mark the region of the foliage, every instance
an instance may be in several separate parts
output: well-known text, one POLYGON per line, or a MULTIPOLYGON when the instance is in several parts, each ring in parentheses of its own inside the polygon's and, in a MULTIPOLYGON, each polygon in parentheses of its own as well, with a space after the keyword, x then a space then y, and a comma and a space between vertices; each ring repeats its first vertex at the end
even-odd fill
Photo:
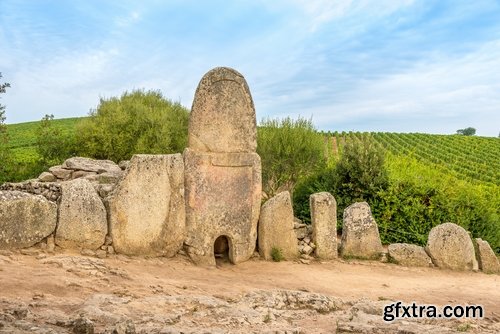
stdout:
MULTIPOLYGON (((9 138, 6 125, 5 124, 6 117, 5 116, 5 107, 0 103, 0 183, 8 179, 8 176, 11 171, 12 165, 12 158, 10 150, 8 146, 9 138)), ((6 92, 6 88, 10 87, 10 83, 0 83, 0 94, 4 93, 6 92)), ((2 74, 0 72, 0 79, 2 78, 2 74)))
MULTIPOLYGON (((319 192, 327 191, 334 195, 337 201, 339 201, 339 197, 333 187, 335 183, 335 171, 333 167, 328 167, 319 171, 314 174, 302 179, 297 185, 293 194, 293 205, 294 215, 307 224, 311 223, 310 203, 309 201, 310 195, 319 192)), ((340 220, 343 209, 340 206, 337 211, 337 214, 340 220)))
POLYGON ((468 127, 464 129, 458 129, 456 133, 460 135, 468 136, 472 136, 476 134, 476 129, 472 127, 468 127))
POLYGON ((271 252, 271 257, 274 262, 279 262, 283 260, 284 260, 284 255, 283 257, 282 251, 280 248, 276 247, 272 247, 271 252))
POLYGON ((354 202, 365 201, 372 203, 378 199, 378 195, 380 191, 387 188, 388 184, 388 175, 384 163, 384 150, 378 145, 374 141, 370 136, 366 135, 358 138, 354 137, 348 139, 343 146, 340 158, 334 167, 328 168, 318 172, 306 179, 298 185, 294 197, 294 209, 297 216, 305 222, 310 222, 309 196, 313 193, 323 191, 327 191, 331 193, 335 196, 338 207, 337 213, 339 222, 342 221, 343 210, 354 202))
POLYGON ((370 135, 351 138, 345 144, 340 159, 335 167, 334 174, 334 188, 337 195, 341 197, 343 205, 347 206, 355 202, 364 201, 370 201, 376 198, 378 192, 384 189, 388 186, 388 175, 384 165, 384 151, 372 139, 370 135))
POLYGON ((74 136, 70 133, 64 133, 61 128, 54 124, 54 115, 45 115, 40 122, 36 130, 36 149, 40 158, 39 163, 45 168, 62 163, 66 159, 74 155, 75 150, 74 143, 74 136))
POLYGON ((182 152, 187 143, 188 111, 178 103, 174 103, 164 98, 159 91, 150 91, 136 90, 131 92, 125 92, 120 98, 114 97, 107 99, 101 99, 98 108, 90 113, 90 117, 86 118, 77 126, 76 141, 79 155, 87 156, 99 159, 109 159, 115 161, 130 159, 132 155, 137 153, 160 154, 182 152))
POLYGON ((288 117, 283 119, 266 119, 261 122, 258 132, 258 144, 257 151, 262 160, 263 184, 264 192, 270 197, 281 191, 288 190, 293 194, 293 190, 297 182, 301 179, 313 174, 316 171, 323 169, 326 161, 325 154, 325 148, 323 136, 316 131, 310 119, 298 118, 296 121, 288 117))
POLYGON ((496 252, 500 254, 500 187, 486 184, 473 184, 449 174, 445 168, 431 167, 421 163, 414 158, 390 155, 387 160, 387 165, 390 175, 390 186, 381 192, 377 200, 371 203, 373 212, 379 226, 381 236, 383 243, 406 242, 425 245, 430 228, 445 222, 452 222, 460 225, 472 233, 473 237, 480 237, 488 241, 496 252))

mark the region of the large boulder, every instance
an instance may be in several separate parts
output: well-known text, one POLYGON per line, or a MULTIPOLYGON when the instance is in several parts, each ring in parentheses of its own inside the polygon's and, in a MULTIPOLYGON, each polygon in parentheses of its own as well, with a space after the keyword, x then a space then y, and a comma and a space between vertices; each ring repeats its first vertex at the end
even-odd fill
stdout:
POLYGON ((359 202, 351 205, 345 209, 343 217, 343 225, 340 254, 344 257, 348 257, 366 259, 378 259, 383 251, 377 224, 373 217, 368 203, 364 202, 359 202))
POLYGON ((124 176, 113 193, 108 199, 110 214, 110 227, 115 251, 130 255, 146 255, 173 256, 181 249, 185 236, 184 169, 182 154, 173 154, 171 155, 134 155, 131 160, 124 176))
POLYGON ((430 258, 425 251, 423 247, 411 244, 401 243, 396 243, 388 245, 388 254, 391 260, 399 264, 404 266, 427 267, 431 266, 432 262, 430 258))
POLYGON ((316 246, 315 253, 318 258, 327 260, 336 258, 338 257, 337 242, 337 204, 335 199, 329 192, 320 192, 322 193, 311 194, 310 199, 311 217, 313 234, 311 235, 316 246))
POLYGON ((59 218, 55 238, 56 244, 62 248, 87 249, 96 249, 103 245, 105 237, 108 231, 107 216, 104 205, 96 191, 90 182, 84 179, 76 179, 61 184, 61 197, 59 207, 59 218))
POLYGON ((476 238, 475 241, 476 249, 476 253, 479 267, 483 272, 491 274, 495 273, 500 274, 500 266, 499 261, 497 257, 488 242, 480 238, 476 238))
POLYGON ((54 232, 57 221, 57 205, 49 201, 42 196, 29 194, 18 191, 0 191, 0 249, 10 249, 30 247, 37 243, 54 232))
POLYGON ((467 231, 462 227, 452 223, 445 223, 432 228, 430 231, 426 248, 428 253, 431 257, 434 264, 441 268, 456 270, 473 270, 475 262, 475 253, 472 241, 467 231))
MULTIPOLYGON (((105 172, 114 173, 120 173, 122 170, 117 164, 112 161, 108 160, 96 160, 88 158, 78 157, 73 157, 68 159, 63 163, 62 168, 69 170, 78 170, 82 171, 95 172, 100 174, 105 172)), ((50 171, 53 173, 55 171, 50 171)))
POLYGON ((291 200, 289 192, 285 191, 277 195, 270 199, 262 205, 258 229, 258 238, 259 252, 262 257, 267 260, 272 259, 271 253, 273 248, 280 249, 284 258, 288 260, 298 257, 298 248, 296 236, 294 230, 294 218, 291 200))

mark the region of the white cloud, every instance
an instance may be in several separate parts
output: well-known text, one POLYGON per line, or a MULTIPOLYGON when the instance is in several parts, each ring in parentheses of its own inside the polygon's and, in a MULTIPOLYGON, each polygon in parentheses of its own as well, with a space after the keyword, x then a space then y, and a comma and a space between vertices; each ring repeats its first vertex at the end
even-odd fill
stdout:
MULTIPOLYGON (((372 19, 390 15, 401 9, 412 5, 415 0, 403 0, 399 1, 389 0, 341 0, 337 1, 327 0, 293 0, 293 3, 303 11, 309 19, 309 27, 310 31, 314 31, 320 26, 333 20, 337 20, 351 16, 362 16, 366 19, 372 19)), ((358 22, 364 24, 367 22, 358 22)))
POLYGON ((480 134, 494 136, 500 131, 500 83, 495 69, 500 68, 500 40, 484 44, 475 52, 459 57, 442 57, 418 64, 405 71, 366 82, 349 92, 342 100, 316 109, 315 120, 319 126, 326 125, 335 128, 335 124, 349 122, 353 119, 361 120, 386 119, 396 118, 417 123, 406 126, 413 131, 427 131, 447 133, 463 121, 461 126, 475 126, 480 134), (448 120, 449 124, 443 123, 443 120, 448 120), (422 125, 426 127, 418 130, 422 125))
POLYGON ((126 15, 115 18, 115 25, 120 28, 125 28, 130 26, 140 21, 142 16, 140 12, 138 11, 133 10, 126 15))

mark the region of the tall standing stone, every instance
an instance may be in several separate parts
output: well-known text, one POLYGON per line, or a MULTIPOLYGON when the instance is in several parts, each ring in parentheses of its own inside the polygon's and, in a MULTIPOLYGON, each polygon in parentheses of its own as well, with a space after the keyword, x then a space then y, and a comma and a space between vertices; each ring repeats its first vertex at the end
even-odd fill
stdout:
POLYGON ((135 255, 173 256, 181 249, 185 236, 184 170, 182 154, 173 154, 171 155, 134 155, 131 160, 123 178, 109 199, 110 228, 115 250, 119 253, 135 255))
POLYGON ((272 259, 271 253, 273 248, 279 249, 285 259, 289 260, 298 257, 298 248, 296 235, 294 231, 294 219, 292 203, 289 192, 285 191, 278 194, 265 202, 262 206, 258 230, 258 240, 260 256, 267 260, 272 259))
POLYGON ((312 233, 313 240, 316 246, 315 253, 318 258, 327 260, 336 258, 338 257, 337 244, 337 204, 335 199, 329 192, 323 192, 319 193, 313 194, 310 197, 310 202, 311 216, 313 235, 312 233))
POLYGON ((88 180, 80 179, 75 180, 62 183, 61 188, 61 197, 59 207, 59 214, 58 225, 55 236, 55 243, 62 248, 87 249, 96 249, 103 245, 105 237, 108 231, 107 217, 105 207, 96 191, 92 185, 88 180))
POLYGON ((475 239, 476 248, 476 252, 478 261, 479 269, 486 273, 491 274, 500 274, 500 266, 499 261, 497 257, 488 242, 479 238, 475 239))
POLYGON ((383 250, 379 234, 378 227, 373 217, 368 203, 364 202, 359 202, 351 205, 345 209, 343 217, 343 226, 341 244, 341 255, 344 257, 349 257, 369 259, 378 259, 380 256, 383 250))
POLYGON ((426 249, 435 265, 441 268, 456 270, 473 270, 476 261, 474 247, 471 239, 467 231, 462 227, 452 223, 444 223, 432 228, 429 234, 426 249))
POLYGON ((57 205, 47 200, 41 195, 33 195, 17 191, 0 191, 0 249, 12 249, 29 247, 39 242, 44 238, 53 233, 56 227, 57 217, 57 205))
POLYGON ((241 74, 230 68, 215 68, 207 73, 200 82, 196 91, 190 116, 188 141, 190 146, 184 152, 185 173, 186 215, 187 238, 185 242, 188 254, 195 263, 206 265, 215 265, 214 244, 219 237, 226 237, 229 248, 228 255, 231 262, 236 263, 247 260, 255 250, 261 195, 261 165, 260 158, 256 152, 256 117, 253 103, 247 83, 241 74))

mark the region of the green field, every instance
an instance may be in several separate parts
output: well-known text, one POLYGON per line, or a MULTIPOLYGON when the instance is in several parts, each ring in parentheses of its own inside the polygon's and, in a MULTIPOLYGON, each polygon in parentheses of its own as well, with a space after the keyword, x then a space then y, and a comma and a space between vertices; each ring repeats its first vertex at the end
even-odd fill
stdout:
MULTIPOLYGON (((32 162, 38 160, 38 155, 36 149, 36 130, 40 123, 40 121, 36 121, 34 122, 30 122, 14 124, 8 124, 7 126, 9 137, 9 146, 13 153, 15 160, 19 162, 32 162)), ((54 127, 60 128, 63 134, 68 134, 75 131, 76 123, 83 118, 68 118, 62 119, 53 120, 54 127)))
POLYGON ((359 138, 363 136, 371 136, 383 149, 397 156, 414 157, 420 162, 432 168, 437 168, 444 170, 460 179, 476 183, 500 185, 500 138, 456 135, 437 135, 417 133, 397 133, 375 132, 369 133, 368 132, 333 133, 329 137, 334 137, 338 147, 342 145, 346 138, 352 137, 359 138))

